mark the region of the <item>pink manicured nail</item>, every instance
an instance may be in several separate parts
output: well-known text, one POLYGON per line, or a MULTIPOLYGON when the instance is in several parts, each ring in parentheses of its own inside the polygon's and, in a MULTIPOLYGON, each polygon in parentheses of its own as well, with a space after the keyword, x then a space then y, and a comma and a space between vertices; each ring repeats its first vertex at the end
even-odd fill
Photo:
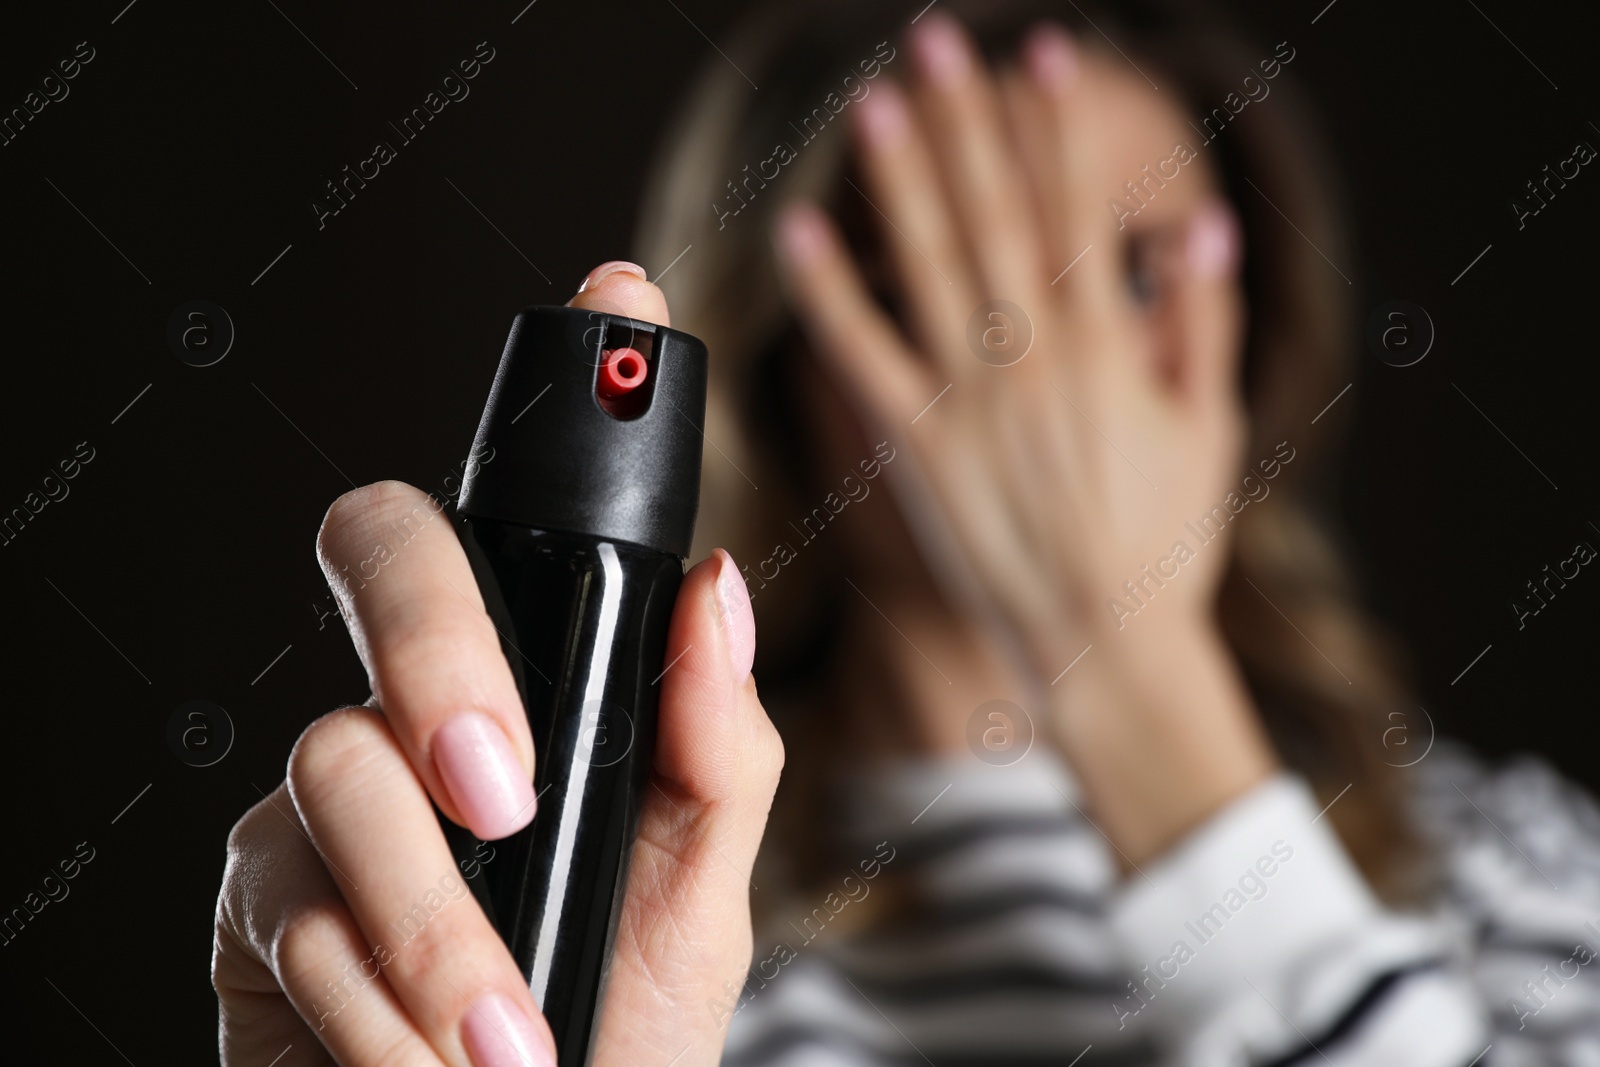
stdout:
POLYGON ((455 716, 435 732, 432 747, 434 763, 468 827, 482 839, 493 840, 505 837, 526 825, 533 817, 535 806, 531 781, 500 726, 482 713, 470 712, 455 716))
POLYGON ((494 993, 483 996, 474 1002, 462 1021, 462 1039, 475 1067, 556 1067, 556 1062, 526 1013, 505 994, 494 993))
POLYGON ((1076 80, 1078 72, 1077 46, 1071 37, 1059 26, 1050 22, 1042 22, 1032 29, 1023 48, 1024 61, 1032 77, 1047 91, 1059 92, 1071 86, 1076 80))
POLYGON ((899 142, 908 128, 908 113, 903 95, 893 83, 886 80, 860 102, 857 118, 862 135, 868 144, 877 147, 888 147, 899 142))
POLYGON ((620 271, 624 271, 635 274, 641 279, 648 280, 647 274, 643 267, 628 261, 608 261, 596 267, 587 274, 578 288, 579 293, 596 284, 607 275, 620 271))
POLYGON ((910 43, 916 62, 924 77, 931 83, 952 88, 965 80, 972 68, 972 60, 962 31, 954 21, 935 12, 929 15, 911 32, 910 43))
POLYGON ((716 581, 716 599, 723 633, 729 648, 734 680, 741 684, 750 674, 755 654, 756 634, 752 608, 746 584, 731 556, 724 550, 718 549, 719 568, 716 581))
POLYGON ((780 250, 785 256, 797 265, 807 265, 815 261, 825 248, 827 239, 824 222, 819 210, 810 204, 801 202, 792 204, 785 208, 777 221, 776 234, 780 250))
POLYGON ((1221 276, 1232 271, 1237 267, 1241 254, 1241 241, 1238 221, 1232 209, 1221 200, 1211 200, 1203 205, 1190 222, 1187 243, 1187 257, 1190 268, 1198 275, 1205 277, 1221 276))

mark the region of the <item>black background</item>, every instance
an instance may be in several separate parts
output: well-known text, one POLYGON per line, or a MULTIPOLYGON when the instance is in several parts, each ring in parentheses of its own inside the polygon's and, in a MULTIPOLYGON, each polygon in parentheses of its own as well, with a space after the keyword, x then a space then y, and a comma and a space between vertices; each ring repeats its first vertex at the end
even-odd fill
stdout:
MULTIPOLYGON (((733 0, 578 2, 498 3, 366 3, 331 12, 298 0, 212 5, 113 0, 6 17, 0 43, 0 109, 12 106, 85 39, 97 56, 0 156, 6 258, 0 511, 10 511, 84 440, 96 457, 0 554, 5 625, 6 831, 0 912, 8 912, 84 840, 96 858, 0 954, 8 1062, 200 1063, 214 1060, 216 1013, 207 975, 213 906, 231 822, 280 780, 289 746, 309 720, 368 691, 313 558, 313 534, 330 500, 350 486, 392 476, 440 492, 465 456, 511 314, 523 304, 565 301, 588 266, 629 253, 637 190, 667 109, 746 6, 733 0), (496 53, 471 86, 320 232, 308 204, 325 181, 356 161, 482 40, 496 53), (221 704, 238 730, 228 757, 205 769, 180 763, 165 739, 172 710, 193 697, 221 704), (165 342, 170 313, 193 298, 224 306, 238 333, 228 357, 207 369, 183 364, 165 342)), ((1363 352, 1354 389, 1338 402, 1356 430, 1341 507, 1372 603, 1410 643, 1426 708, 1443 727, 1490 752, 1540 751, 1585 784, 1600 785, 1588 736, 1600 580, 1587 569, 1519 633, 1508 601, 1582 538, 1600 547, 1594 466, 1593 232, 1600 205, 1600 171, 1591 165, 1519 233, 1509 201, 1581 139, 1599 147, 1592 18, 1556 4, 1342 1, 1296 2, 1248 5, 1264 55, 1286 38, 1332 132, 1357 213, 1362 314, 1395 297, 1424 306, 1439 334, 1426 360, 1402 370, 1363 352)))

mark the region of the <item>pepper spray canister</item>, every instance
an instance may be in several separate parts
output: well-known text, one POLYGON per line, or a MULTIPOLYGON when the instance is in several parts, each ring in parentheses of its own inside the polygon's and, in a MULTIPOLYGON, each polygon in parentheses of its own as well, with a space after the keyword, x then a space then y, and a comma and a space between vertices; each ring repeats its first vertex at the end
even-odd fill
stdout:
POLYGON ((585 1065, 591 1052, 644 791, 648 787, 669 622, 684 573, 697 511, 707 370, 706 346, 686 333, 612 314, 565 307, 532 307, 515 318, 475 440, 458 503, 459 533, 526 709, 536 752, 536 816, 527 827, 488 847, 446 820, 447 835, 478 900, 510 949, 553 1031, 561 1067, 585 1065))

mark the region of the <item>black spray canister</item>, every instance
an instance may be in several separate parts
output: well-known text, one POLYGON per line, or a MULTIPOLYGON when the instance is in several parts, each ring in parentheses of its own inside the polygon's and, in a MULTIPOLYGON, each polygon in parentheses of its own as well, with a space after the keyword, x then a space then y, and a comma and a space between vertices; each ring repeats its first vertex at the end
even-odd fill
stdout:
POLYGON ((492 846, 492 853, 453 823, 445 828, 475 894, 508 945, 553 1029, 561 1067, 588 1062, 642 800, 653 758, 658 697, 671 612, 682 580, 697 510, 707 369, 705 345, 686 334, 619 316, 564 307, 534 307, 517 315, 468 462, 458 507, 461 538, 524 702, 535 746, 537 814, 529 826, 492 846))

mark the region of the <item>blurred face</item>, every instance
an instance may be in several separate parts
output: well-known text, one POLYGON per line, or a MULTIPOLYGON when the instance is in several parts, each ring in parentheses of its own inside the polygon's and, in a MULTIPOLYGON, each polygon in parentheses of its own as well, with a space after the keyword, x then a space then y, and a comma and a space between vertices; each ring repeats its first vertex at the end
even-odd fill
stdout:
MULTIPOLYGON (((1159 91, 1120 54, 1083 49, 1079 54, 1073 89, 1086 100, 1075 128, 1083 169, 1073 181, 1073 202, 1104 219, 1107 244, 1084 254, 1111 257, 1132 347, 1161 374, 1175 374, 1186 324, 1170 283, 1175 264, 1185 255, 1190 224, 1207 203, 1220 196, 1220 183, 1204 138, 1191 127, 1175 91, 1159 91)), ((797 361, 801 392, 806 396, 821 470, 845 470, 870 453, 880 437, 863 428, 845 392, 813 359, 797 361)), ((915 334, 919 324, 908 321, 907 303, 896 289, 893 254, 882 231, 881 202, 852 204, 848 197, 842 203, 843 235, 859 253, 863 277, 908 333, 915 334)), ((843 524, 852 550, 873 568, 903 571, 920 567, 905 524, 885 506, 880 521, 843 524)), ((1218 290, 1216 313, 1242 319, 1242 290, 1233 277, 1218 290)), ((1032 135, 1007 108, 1001 130, 1008 147, 1022 153, 1032 135)), ((1018 57, 992 72, 1001 91, 1027 76, 1018 57)), ((1038 191, 1030 189, 1028 210, 1042 217, 1046 212, 1038 191)), ((939 183, 948 199, 960 195, 942 171, 939 183)), ((1071 255, 1049 265, 1048 277, 1057 278, 1071 255)))
POLYGON ((1088 111, 1086 137, 1098 146, 1089 181, 1108 217, 1115 219, 1126 259, 1126 282, 1144 309, 1154 317, 1168 311, 1158 276, 1161 257, 1172 252, 1187 223, 1206 199, 1219 194, 1217 175, 1200 136, 1191 128, 1171 93, 1160 93, 1121 56, 1086 51, 1082 64, 1083 93, 1096 101, 1088 111))

